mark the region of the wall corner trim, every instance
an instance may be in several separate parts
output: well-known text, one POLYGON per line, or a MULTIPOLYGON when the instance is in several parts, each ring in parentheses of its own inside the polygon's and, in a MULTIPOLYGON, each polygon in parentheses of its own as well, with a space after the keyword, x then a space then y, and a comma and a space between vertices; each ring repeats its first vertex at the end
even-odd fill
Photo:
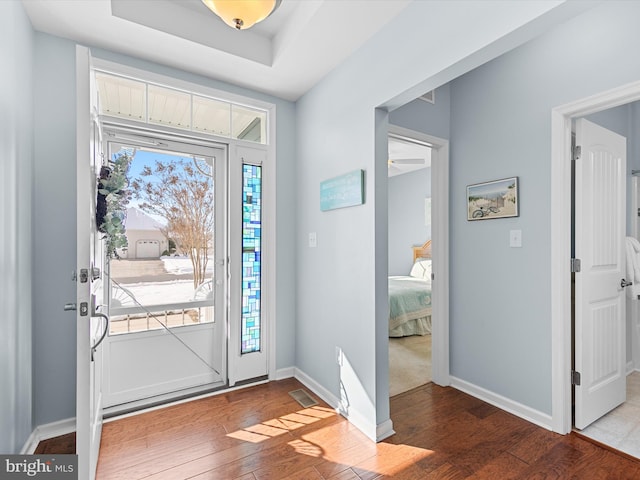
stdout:
MULTIPOLYGON (((379 441, 378 438, 378 426, 361 413, 353 409, 345 410, 342 405, 339 399, 319 383, 304 372, 295 367, 295 378, 317 395, 351 423, 370 439, 375 442, 379 441)), ((383 423, 384 429, 382 434, 387 433, 390 427, 385 424, 387 422, 383 423)))
POLYGON ((379 442, 395 434, 396 433, 393 428, 393 423, 391 419, 389 419, 377 425, 376 432, 376 442, 379 442))
POLYGON ((275 379, 276 381, 290 378, 295 377, 295 367, 287 367, 285 368, 277 369, 275 375, 275 379))
POLYGON ((41 441, 74 432, 76 429, 76 420, 75 417, 37 426, 32 432, 27 440, 20 453, 23 454, 33 454, 41 441))

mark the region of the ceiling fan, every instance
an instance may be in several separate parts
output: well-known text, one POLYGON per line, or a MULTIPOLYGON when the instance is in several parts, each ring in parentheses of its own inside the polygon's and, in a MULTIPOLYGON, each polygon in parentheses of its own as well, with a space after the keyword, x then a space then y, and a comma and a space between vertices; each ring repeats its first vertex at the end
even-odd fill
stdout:
POLYGON ((414 169, 415 168, 406 168, 412 166, 420 166, 425 164, 425 159, 421 158, 399 158, 393 159, 389 158, 387 164, 388 162, 388 169, 389 175, 394 175, 404 173, 414 169))
POLYGON ((388 159, 388 164, 389 166, 396 165, 403 165, 401 164, 408 165, 424 165, 425 163, 425 159, 423 158, 407 158, 403 159, 399 158, 400 159, 388 159))

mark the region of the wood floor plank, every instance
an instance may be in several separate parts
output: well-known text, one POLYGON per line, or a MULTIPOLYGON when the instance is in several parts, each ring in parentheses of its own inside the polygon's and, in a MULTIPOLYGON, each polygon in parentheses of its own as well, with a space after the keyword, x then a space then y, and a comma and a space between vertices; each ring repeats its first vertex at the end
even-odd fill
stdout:
MULTIPOLYGON (((459 391, 430 384, 391 398, 390 408, 396 434, 381 443, 374 443, 325 403, 309 408, 301 407, 287 392, 304 387, 294 378, 209 397, 109 422, 104 425, 97 480, 377 480, 391 478, 398 480, 448 479, 589 479, 640 479, 640 462, 572 435, 559 435, 541 428, 459 391)), ((37 451, 49 453, 73 453, 76 437, 68 435, 40 443, 37 451)))

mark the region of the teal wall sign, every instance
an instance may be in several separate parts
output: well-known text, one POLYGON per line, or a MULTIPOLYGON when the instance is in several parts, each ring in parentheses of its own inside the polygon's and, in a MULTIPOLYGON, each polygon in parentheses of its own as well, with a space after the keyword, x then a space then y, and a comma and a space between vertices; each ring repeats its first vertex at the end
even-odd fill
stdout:
POLYGON ((364 170, 357 170, 334 178, 326 180, 320 183, 320 205, 321 211, 326 211, 346 207, 360 205, 364 203, 364 170))

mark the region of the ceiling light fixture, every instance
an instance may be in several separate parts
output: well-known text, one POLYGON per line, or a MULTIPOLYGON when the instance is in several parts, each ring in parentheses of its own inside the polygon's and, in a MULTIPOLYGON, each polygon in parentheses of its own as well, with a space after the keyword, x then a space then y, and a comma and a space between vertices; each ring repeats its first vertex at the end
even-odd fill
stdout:
POLYGON ((280 5, 282 0, 201 0, 205 5, 228 25, 239 30, 244 30, 265 19, 275 11, 280 5))

